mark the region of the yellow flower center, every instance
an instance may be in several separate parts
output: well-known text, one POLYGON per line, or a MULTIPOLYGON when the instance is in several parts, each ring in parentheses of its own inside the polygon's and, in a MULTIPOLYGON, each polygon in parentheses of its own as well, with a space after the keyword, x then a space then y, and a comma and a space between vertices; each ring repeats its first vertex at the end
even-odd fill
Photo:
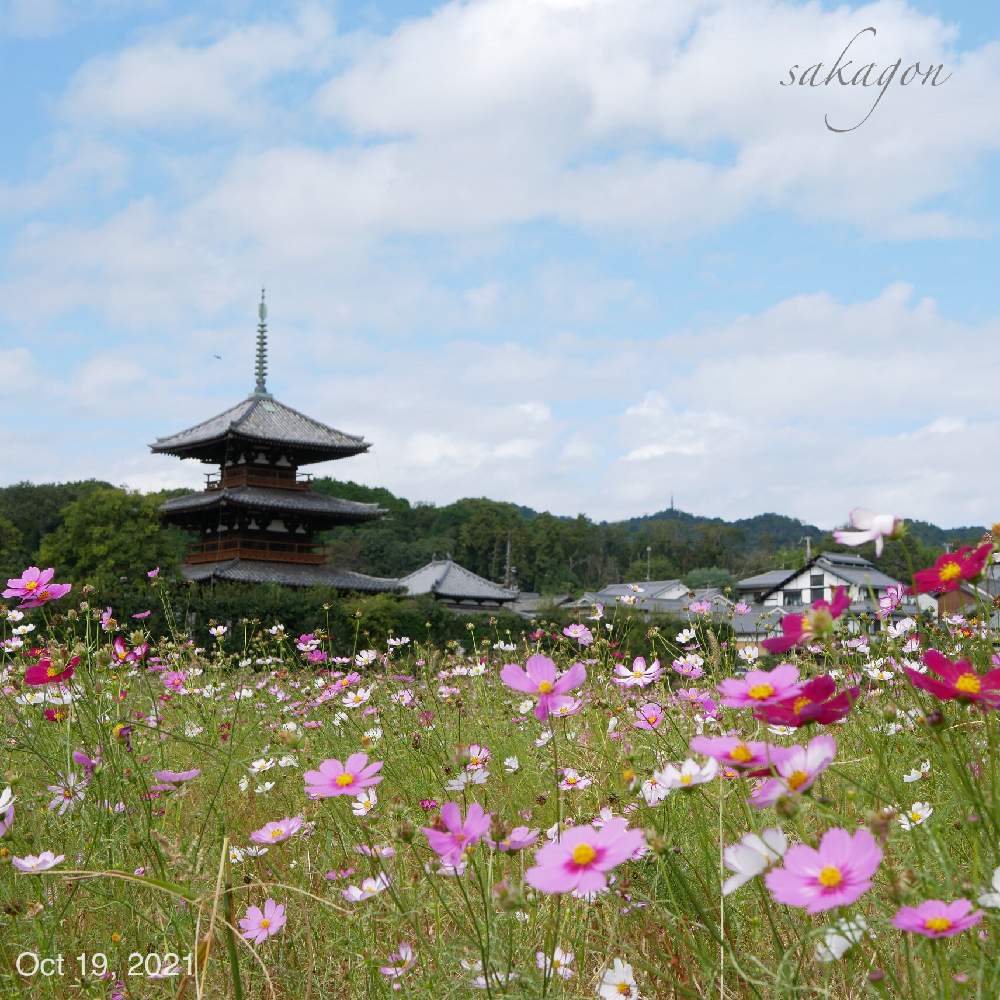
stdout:
POLYGON ((276 828, 272 830, 271 835, 274 840, 284 835, 284 830, 281 828, 276 828))
POLYGON ((761 683, 753 686, 749 689, 748 694, 751 699, 758 700, 763 700, 772 696, 775 692, 773 686, 767 683, 761 683))
POLYGON ((58 665, 50 664, 46 672, 48 677, 52 678, 57 676, 61 673, 61 669, 58 665))
POLYGON ((977 674, 970 672, 965 672, 957 678, 954 685, 957 690, 970 694, 978 694, 981 689, 981 679, 977 674))
POLYGON ((818 879, 819 883, 825 887, 830 888, 838 886, 842 882, 843 877, 839 869, 834 866, 826 866, 819 871, 818 879))
POLYGON ((799 714, 805 708, 812 703, 811 699, 805 696, 801 696, 793 702, 793 710, 795 714, 799 714))
POLYGON ((34 591, 38 586, 38 582, 34 580, 28 581, 25 585, 25 589, 29 591, 34 591))
POLYGON ((335 779, 336 784, 341 787, 346 787, 354 783, 354 777, 351 773, 344 772, 335 779))
POLYGON ((927 918, 924 923, 925 929, 937 932, 944 932, 951 928, 953 922, 946 917, 940 916, 927 918))
POLYGON ((682 774, 680 778, 680 783, 684 785, 689 785, 692 781, 692 775, 688 774, 682 774))
POLYGON ((260 922, 260 928, 266 930, 271 926, 271 922, 268 918, 263 918, 260 922))
POLYGON ((592 862, 597 855, 595 848, 586 843, 580 843, 573 848, 572 855, 572 859, 575 864, 582 866, 587 865, 592 862))
POLYGON ((922 819, 922 815, 919 811, 915 810, 909 810, 909 816, 912 821, 918 822, 922 819))
POLYGON ((626 997, 632 997, 632 988, 629 984, 623 983, 619 983, 616 988, 619 995, 626 997))
POLYGON ((800 770, 794 772, 786 778, 789 787, 793 790, 798 790, 809 778, 809 773, 800 770))
POLYGON ((646 715, 646 721, 651 725, 656 723, 658 719, 658 716, 654 714, 646 715))
POLYGON ((539 683, 538 688, 538 693, 545 694, 550 692, 553 690, 554 684, 551 682, 546 680, 539 683))
POLYGON ((742 762, 746 762, 752 759, 753 754, 744 744, 739 744, 731 750, 729 755, 732 760, 742 762))
POLYGON ((939 580, 942 582, 947 582, 955 579, 961 576, 961 567, 959 563, 955 561, 948 561, 939 571, 939 580))

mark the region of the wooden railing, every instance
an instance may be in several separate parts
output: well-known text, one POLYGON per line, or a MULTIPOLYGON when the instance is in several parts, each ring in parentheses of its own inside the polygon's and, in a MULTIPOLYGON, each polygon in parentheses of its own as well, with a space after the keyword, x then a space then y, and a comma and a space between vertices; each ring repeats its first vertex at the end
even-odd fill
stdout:
POLYGON ((210 491, 230 487, 247 486, 305 491, 309 489, 312 479, 311 474, 305 474, 300 479, 294 470, 271 469, 247 466, 241 466, 224 470, 222 474, 216 473, 205 474, 206 490, 210 491))
POLYGON ((322 548, 313 543, 301 543, 261 540, 234 537, 199 543, 189 547, 184 561, 190 564, 210 562, 236 558, 277 562, 317 565, 323 564, 326 560, 326 555, 322 548))

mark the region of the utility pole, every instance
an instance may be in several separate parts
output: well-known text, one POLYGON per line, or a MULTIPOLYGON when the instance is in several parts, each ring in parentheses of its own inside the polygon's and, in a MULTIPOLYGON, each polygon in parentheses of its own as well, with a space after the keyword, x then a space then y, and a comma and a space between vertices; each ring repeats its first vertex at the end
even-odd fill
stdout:
POLYGON ((651 579, 651 565, 650 561, 651 557, 651 546, 647 545, 646 549, 647 561, 647 565, 646 582, 649 582, 651 579))
POLYGON ((511 551, 512 545, 510 531, 508 533, 506 543, 505 572, 504 585, 507 589, 511 589, 512 581, 511 551))
POLYGON ((807 563, 811 561, 811 540, 810 536, 806 536, 802 539, 805 543, 806 549, 806 561, 807 563))

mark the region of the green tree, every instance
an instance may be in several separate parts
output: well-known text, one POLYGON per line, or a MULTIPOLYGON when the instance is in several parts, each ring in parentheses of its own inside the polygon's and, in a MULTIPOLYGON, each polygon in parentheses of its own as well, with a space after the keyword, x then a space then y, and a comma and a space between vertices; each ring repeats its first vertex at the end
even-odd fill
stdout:
POLYGON ((16 575, 27 565, 30 554, 26 548, 22 533, 13 522, 0 515, 0 589, 3 589, 6 580, 16 575))
POLYGON ((158 564, 168 575, 176 570, 184 550, 184 535, 176 530, 161 528, 158 512, 160 496, 152 494, 146 495, 112 487, 101 487, 72 502, 61 512, 62 522, 57 529, 44 537, 39 552, 40 563, 57 567, 59 578, 76 583, 104 584, 137 577, 158 564))
POLYGON ((707 588, 712 587, 721 589, 732 586, 736 582, 736 578, 730 570, 719 566, 699 567, 691 570, 683 576, 683 582, 692 589, 707 588))

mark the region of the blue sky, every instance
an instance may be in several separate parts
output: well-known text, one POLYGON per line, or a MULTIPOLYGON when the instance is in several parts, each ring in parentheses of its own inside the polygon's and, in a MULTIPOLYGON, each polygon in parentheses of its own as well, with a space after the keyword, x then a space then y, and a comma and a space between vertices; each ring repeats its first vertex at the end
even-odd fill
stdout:
POLYGON ((148 454, 148 442, 221 411, 250 390, 256 298, 266 284, 271 312, 271 388, 281 400, 375 443, 370 455, 315 470, 388 487, 416 501, 486 495, 565 513, 613 519, 665 508, 672 492, 682 509, 729 517, 774 510, 833 526, 858 504, 949 524, 996 521, 1000 312, 996 304, 1000 52, 997 5, 926 0, 837 5, 768 0, 479 0, 462 3, 172 2, 153 0, 0 0, 0 103, 5 139, 0 166, 0 482, 98 477, 144 489, 199 484, 203 467, 148 454), (943 63, 953 76, 940 88, 892 86, 865 126, 839 136, 822 120, 860 120, 874 98, 860 87, 780 88, 790 64, 831 63, 854 34, 871 24, 879 33, 856 49, 858 63, 943 63))

